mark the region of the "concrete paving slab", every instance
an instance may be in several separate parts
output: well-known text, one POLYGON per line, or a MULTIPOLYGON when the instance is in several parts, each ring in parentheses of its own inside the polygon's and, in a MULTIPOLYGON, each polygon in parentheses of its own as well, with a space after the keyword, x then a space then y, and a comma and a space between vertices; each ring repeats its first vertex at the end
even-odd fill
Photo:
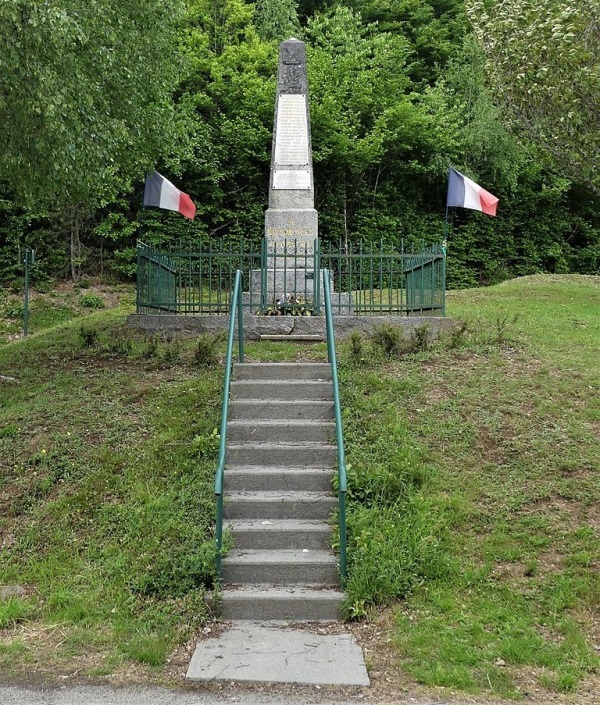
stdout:
POLYGON ((307 630, 290 627, 284 623, 239 621, 219 636, 199 643, 192 658, 186 677, 190 681, 242 681, 348 686, 366 686, 370 684, 362 651, 351 634, 316 634, 307 630))

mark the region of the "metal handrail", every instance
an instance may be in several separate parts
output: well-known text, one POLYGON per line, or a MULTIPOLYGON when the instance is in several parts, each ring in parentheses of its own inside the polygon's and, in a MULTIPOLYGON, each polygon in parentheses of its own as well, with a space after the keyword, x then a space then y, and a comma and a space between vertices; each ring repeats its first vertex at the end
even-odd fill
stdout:
POLYGON ((227 438, 227 427, 231 374, 233 359, 233 349, 236 313, 237 311, 238 335, 238 354, 239 362, 244 362, 243 314, 241 293, 242 274, 241 270, 237 270, 230 305, 230 316, 223 391, 223 397, 220 428, 220 438, 218 462, 215 478, 215 491, 217 508, 215 538, 216 549, 215 560, 217 579, 221 582, 222 543, 223 531, 223 481, 225 465, 227 438))
POLYGON ((331 275, 329 270, 323 270, 323 286, 325 310, 328 358, 331 364, 335 419, 338 456, 338 496, 340 544, 339 548, 340 560, 340 569, 341 587, 345 587, 347 574, 346 539, 346 502, 347 482, 340 398, 334 335, 331 301, 331 275))

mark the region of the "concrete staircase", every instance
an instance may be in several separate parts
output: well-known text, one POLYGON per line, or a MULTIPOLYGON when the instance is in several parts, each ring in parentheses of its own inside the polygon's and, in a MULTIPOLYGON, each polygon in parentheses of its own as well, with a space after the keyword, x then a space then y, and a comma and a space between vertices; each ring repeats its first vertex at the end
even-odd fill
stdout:
POLYGON ((330 365, 318 363, 248 363, 234 365, 229 418, 225 478, 225 525, 232 533, 235 548, 223 559, 223 617, 232 620, 292 620, 305 621, 337 619, 343 594, 337 588, 339 581, 336 559, 329 548, 331 529, 327 519, 337 503, 331 484, 337 450, 333 442, 335 436, 330 365))

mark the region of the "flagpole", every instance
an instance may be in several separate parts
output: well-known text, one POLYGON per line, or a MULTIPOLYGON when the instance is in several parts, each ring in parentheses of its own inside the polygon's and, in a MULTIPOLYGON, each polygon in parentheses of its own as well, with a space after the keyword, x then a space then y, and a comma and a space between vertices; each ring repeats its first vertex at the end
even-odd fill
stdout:
POLYGON ((448 236, 449 224, 449 207, 446 203, 445 214, 445 220, 443 233, 443 237, 442 248, 445 255, 446 249, 448 236))
POLYGON ((144 199, 145 189, 145 185, 142 194, 142 204, 141 209, 139 213, 138 219, 137 234, 137 238, 138 242, 141 241, 141 231, 143 223, 145 210, 144 199))

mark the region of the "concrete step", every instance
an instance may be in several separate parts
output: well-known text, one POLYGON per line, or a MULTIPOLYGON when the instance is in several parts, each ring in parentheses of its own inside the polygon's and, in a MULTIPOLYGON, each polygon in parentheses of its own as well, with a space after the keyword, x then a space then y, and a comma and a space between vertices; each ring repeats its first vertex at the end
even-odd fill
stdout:
POLYGON ((235 399, 231 401, 229 407, 229 420, 248 419, 286 419, 293 420, 297 419, 318 420, 329 420, 334 418, 333 401, 272 400, 235 399))
POLYGON ((233 367, 233 380, 331 380, 331 365, 328 363, 235 363, 233 367))
POLYGON ((304 400, 331 400, 333 396, 331 381, 311 380, 285 380, 270 379, 266 380, 240 380, 231 382, 231 399, 304 400))
POLYGON ((296 467, 311 467, 316 468, 333 467, 337 458, 337 446, 323 443, 296 443, 292 444, 274 443, 250 443, 238 444, 228 443, 226 454, 226 461, 228 466, 283 466, 290 465, 296 467))
POLYGON ((316 550, 312 551, 282 550, 272 551, 234 550, 222 560, 222 575, 224 583, 243 584, 260 584, 289 585, 293 584, 323 586, 336 586, 339 580, 336 559, 330 552, 316 550))
POLYGON ((248 520, 237 519, 224 522, 224 527, 231 531, 235 549, 268 550, 301 550, 305 549, 314 550, 328 550, 331 533, 331 527, 328 523, 321 521, 291 520, 287 519, 257 520, 248 520))
POLYGON ((256 443, 270 442, 285 443, 326 443, 335 439, 335 423, 331 421, 287 420, 266 420, 245 419, 241 420, 230 420, 228 424, 227 437, 231 443, 243 443, 247 442, 256 443))
POLYGON ((326 338, 326 335, 320 334, 290 334, 286 335, 270 334, 260 334, 260 341, 290 342, 313 343, 325 342, 326 338))
POLYGON ((224 590, 222 601, 222 617, 227 620, 277 620, 310 621, 332 621, 340 618, 341 604, 345 596, 342 592, 332 589, 313 589, 296 586, 285 586, 275 587, 267 585, 242 586, 224 590))
POLYGON ((328 468, 285 467, 275 466, 234 466, 226 468, 224 478, 225 492, 296 491, 313 491, 330 492, 332 487, 333 470, 328 468))
POLYGON ((233 493, 225 495, 224 514, 224 519, 256 519, 260 520, 285 519, 327 520, 331 512, 337 503, 337 498, 328 493, 306 492, 256 492, 233 493))

